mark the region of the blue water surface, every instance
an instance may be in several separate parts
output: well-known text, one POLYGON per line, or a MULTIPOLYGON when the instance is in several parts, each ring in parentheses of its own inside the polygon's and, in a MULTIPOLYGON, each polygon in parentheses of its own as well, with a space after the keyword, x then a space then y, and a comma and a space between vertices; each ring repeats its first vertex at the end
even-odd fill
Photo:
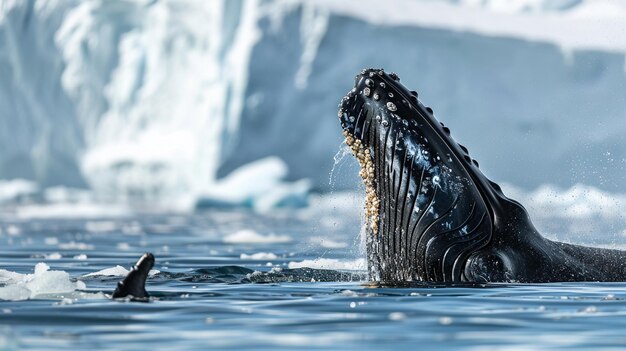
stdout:
POLYGON ((21 273, 32 273, 35 263, 45 262, 54 270, 63 270, 86 284, 88 293, 111 292, 120 277, 87 277, 83 275, 119 265, 130 267, 143 252, 154 252, 159 272, 148 280, 147 288, 153 297, 149 303, 114 301, 102 297, 46 296, 23 301, 0 301, 0 350, 48 350, 71 349, 111 350, 232 350, 357 349, 361 350, 456 349, 621 349, 626 346, 626 283, 504 284, 466 286, 418 285, 399 287, 385 287, 367 283, 363 270, 347 269, 340 264, 361 259, 358 216, 331 209, 328 213, 294 210, 262 215, 241 211, 209 211, 193 214, 135 214, 113 218, 19 219, 13 216, 2 216, 0 240, 0 268, 21 273), (240 230, 252 230, 262 235, 273 234, 291 237, 289 242, 224 243, 224 237, 240 230), (289 268, 289 263, 320 258, 338 261, 337 269, 289 268), (240 254, 275 253, 276 259, 243 260, 240 254), (81 254, 88 255, 86 260, 73 258, 81 254), (333 245, 323 245, 324 239, 332 240, 333 245))

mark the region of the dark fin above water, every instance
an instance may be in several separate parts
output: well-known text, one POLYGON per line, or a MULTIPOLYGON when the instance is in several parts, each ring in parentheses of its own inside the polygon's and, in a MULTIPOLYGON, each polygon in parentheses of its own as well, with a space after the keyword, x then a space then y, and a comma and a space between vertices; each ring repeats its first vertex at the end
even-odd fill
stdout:
POLYGON ((124 279, 118 283, 117 287, 112 296, 112 298, 123 298, 130 297, 134 299, 145 299, 149 298, 149 295, 145 288, 146 279, 155 262, 155 257, 151 253, 147 253, 142 256, 124 279))

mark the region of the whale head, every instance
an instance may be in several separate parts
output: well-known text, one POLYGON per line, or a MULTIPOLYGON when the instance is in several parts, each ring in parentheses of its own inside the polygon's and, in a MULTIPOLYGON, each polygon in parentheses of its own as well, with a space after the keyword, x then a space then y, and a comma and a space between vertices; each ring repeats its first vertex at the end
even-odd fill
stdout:
POLYGON ((499 186, 483 175, 477 162, 470 157, 467 149, 452 139, 450 130, 434 118, 432 109, 420 103, 416 92, 405 88, 396 74, 379 69, 365 69, 355 77, 355 85, 341 101, 338 114, 346 141, 361 165, 360 175, 366 187, 365 211, 366 215, 368 260, 370 273, 374 279, 390 282, 407 281, 436 281, 441 282, 474 281, 509 281, 517 279, 516 266, 532 259, 533 255, 546 256, 532 245, 522 249, 511 242, 527 241, 528 236, 543 240, 534 228, 522 206, 504 195, 499 186))

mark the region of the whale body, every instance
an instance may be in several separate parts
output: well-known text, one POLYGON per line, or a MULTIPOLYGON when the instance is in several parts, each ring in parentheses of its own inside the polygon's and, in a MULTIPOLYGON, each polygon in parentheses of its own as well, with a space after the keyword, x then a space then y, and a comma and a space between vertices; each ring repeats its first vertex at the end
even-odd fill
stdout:
MULTIPOLYGON (((341 101, 338 114, 346 141, 361 165, 360 175, 366 187, 365 210, 366 214, 368 267, 371 279, 389 282, 424 281, 431 282, 527 282, 626 281, 626 251, 580 246, 548 240, 539 233, 522 205, 506 196, 498 185, 484 175, 465 147, 454 140, 449 129, 435 119, 432 109, 423 105, 418 99, 418 93, 404 87, 395 73, 387 73, 381 69, 364 69, 355 78, 355 85, 341 101)), ((484 130, 486 135, 497 131, 484 130)))

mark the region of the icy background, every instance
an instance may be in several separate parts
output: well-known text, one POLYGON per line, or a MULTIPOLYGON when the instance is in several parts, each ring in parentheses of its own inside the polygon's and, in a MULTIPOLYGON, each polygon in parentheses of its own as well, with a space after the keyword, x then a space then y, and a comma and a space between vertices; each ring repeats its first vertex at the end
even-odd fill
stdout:
POLYGON ((335 107, 352 83, 352 78, 362 67, 382 67, 398 73, 406 85, 418 91, 423 102, 433 107, 437 116, 451 128, 455 138, 469 147, 485 173, 531 203, 537 213, 570 211, 575 216, 619 216, 626 194, 626 144, 622 141, 626 126, 626 1, 611 0, 500 0, 287 1, 106 1, 0 0, 0 203, 31 203, 26 214, 40 213, 33 203, 56 204, 51 213, 68 213, 67 202, 81 204, 80 211, 98 213, 101 202, 118 206, 107 211, 127 211, 125 206, 185 209, 212 206, 242 206, 265 210, 281 206, 306 206, 308 191, 354 190, 360 185, 350 162, 328 179, 342 140, 335 107))

